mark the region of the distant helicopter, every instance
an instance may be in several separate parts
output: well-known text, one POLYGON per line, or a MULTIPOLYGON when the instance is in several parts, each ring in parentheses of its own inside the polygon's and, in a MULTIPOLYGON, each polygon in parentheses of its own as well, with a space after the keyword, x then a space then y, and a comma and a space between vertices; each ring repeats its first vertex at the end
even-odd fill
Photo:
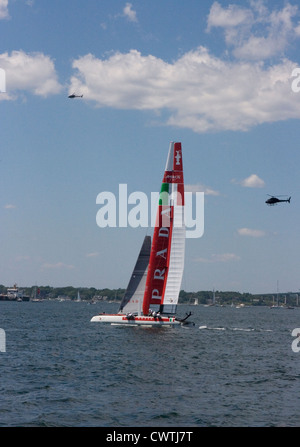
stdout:
POLYGON ((77 95, 74 93, 70 95, 69 94, 68 98, 81 98, 84 96, 82 95, 77 95))
MULTIPOLYGON (((269 205, 274 205, 280 202, 286 202, 290 203, 291 197, 290 197, 287 199, 278 199, 278 198, 274 196, 271 196, 268 194, 270 197, 270 199, 266 200, 266 202, 265 203, 269 205)), ((277 197, 282 197, 283 196, 279 196, 277 197)))

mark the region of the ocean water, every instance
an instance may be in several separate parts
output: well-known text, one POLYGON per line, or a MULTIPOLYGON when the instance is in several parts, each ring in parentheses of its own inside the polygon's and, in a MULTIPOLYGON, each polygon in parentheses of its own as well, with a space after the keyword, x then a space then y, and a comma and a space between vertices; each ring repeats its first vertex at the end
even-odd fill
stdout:
POLYGON ((294 328, 300 327, 300 308, 290 309, 211 307, 179 305, 177 314, 184 316, 187 311, 192 310, 195 327, 163 328, 119 327, 90 322, 91 317, 100 312, 116 312, 118 305, 114 303, 99 303, 92 305, 82 302, 46 302, 0 302, 0 326, 6 333, 6 352, 0 352, 1 377, 0 386, 0 427, 7 427, 205 427, 245 427, 300 426, 300 352, 293 352, 292 343, 295 338, 291 335, 294 328))

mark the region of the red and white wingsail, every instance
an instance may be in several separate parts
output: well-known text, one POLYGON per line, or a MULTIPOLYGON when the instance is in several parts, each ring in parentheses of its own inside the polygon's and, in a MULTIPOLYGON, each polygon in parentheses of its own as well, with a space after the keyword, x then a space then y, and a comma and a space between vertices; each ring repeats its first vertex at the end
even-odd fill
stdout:
POLYGON ((177 325, 186 320, 180 320, 174 317, 178 301, 184 266, 185 240, 184 209, 184 186, 181 143, 171 142, 160 194, 156 221, 151 248, 150 247, 151 241, 150 237, 146 236, 122 302, 118 314, 102 314, 92 317, 91 321, 104 322, 112 324, 124 324, 132 326, 142 325, 151 326, 170 326, 177 325), (152 312, 161 312, 158 316, 152 312), (166 317, 160 314, 169 314, 166 317))
POLYGON ((162 313, 175 313, 178 301, 184 266, 185 240, 184 209, 184 185, 181 143, 176 142, 172 142, 170 146, 160 194, 158 209, 151 250, 143 302, 143 314, 147 315, 150 309, 153 311, 158 311, 162 313))

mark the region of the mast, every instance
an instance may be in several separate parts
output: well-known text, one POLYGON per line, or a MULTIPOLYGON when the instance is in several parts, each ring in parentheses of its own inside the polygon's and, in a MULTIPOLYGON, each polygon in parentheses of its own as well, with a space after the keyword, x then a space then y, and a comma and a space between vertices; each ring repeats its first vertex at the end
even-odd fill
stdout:
POLYGON ((151 305, 151 310, 158 311, 162 313, 175 313, 177 305, 183 272, 184 262, 185 240, 184 211, 184 187, 181 143, 175 142, 170 143, 168 156, 161 188, 151 250, 143 303, 143 314, 147 316, 151 305))

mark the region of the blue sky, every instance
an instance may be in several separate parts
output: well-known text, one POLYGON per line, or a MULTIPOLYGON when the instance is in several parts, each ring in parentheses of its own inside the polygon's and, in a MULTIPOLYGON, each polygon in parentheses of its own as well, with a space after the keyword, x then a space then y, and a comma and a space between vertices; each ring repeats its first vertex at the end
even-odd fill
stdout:
POLYGON ((201 238, 186 240, 185 270, 182 288, 189 291, 217 289, 256 293, 276 292, 278 280, 280 292, 299 291, 299 187, 300 93, 291 88, 298 80, 291 72, 300 65, 300 8, 295 1, 243 1, 154 0, 150 1, 90 0, 0 0, 0 66, 6 73, 6 92, 0 93, 1 140, 0 145, 0 248, 0 283, 9 286, 16 282, 21 286, 40 285, 109 288, 126 287, 144 236, 152 233, 152 228, 98 228, 96 196, 103 191, 110 191, 117 196, 119 184, 127 184, 128 192, 141 191, 148 195, 159 190, 170 141, 182 141, 185 182, 189 191, 205 191, 204 233, 201 238), (268 194, 292 196, 291 203, 268 207, 265 203, 268 194), (67 99, 72 92, 84 95, 82 99, 67 99))

